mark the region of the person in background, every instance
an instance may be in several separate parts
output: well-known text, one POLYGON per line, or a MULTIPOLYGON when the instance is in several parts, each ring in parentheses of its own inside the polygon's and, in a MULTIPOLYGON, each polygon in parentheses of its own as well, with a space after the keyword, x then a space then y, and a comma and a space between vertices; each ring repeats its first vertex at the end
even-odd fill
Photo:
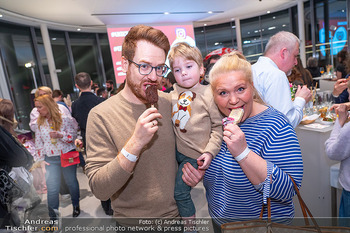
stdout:
POLYGON ((162 80, 163 80, 165 84, 164 87, 167 89, 165 90, 164 91, 164 92, 169 93, 174 90, 173 86, 176 82, 176 80, 174 76, 173 72, 169 72, 167 76, 162 78, 162 80))
MULTIPOLYGON (((215 101, 219 109, 224 116, 229 116, 232 109, 243 108, 244 113, 240 123, 236 124, 230 123, 224 124, 223 140, 220 151, 212 161, 211 165, 205 173, 203 181, 206 190, 209 212, 212 218, 215 232, 221 232, 220 225, 228 222, 246 220, 259 219, 262 208, 270 197, 271 205, 271 217, 274 222, 282 219, 290 222, 294 215, 293 197, 296 193, 293 187, 291 176, 300 189, 303 175, 303 165, 300 147, 295 131, 284 114, 263 102, 253 85, 251 65, 242 54, 235 52, 223 56, 212 68, 209 78, 215 101)), ((193 172, 193 177, 184 179, 186 183, 192 186, 199 180, 200 172, 188 167, 184 168, 193 172)), ((263 209, 263 219, 267 218, 267 208, 263 209)))
POLYGON ((114 82, 111 80, 107 80, 106 85, 106 86, 108 93, 108 98, 109 98, 114 95, 116 94, 116 90, 114 88, 114 82))
POLYGON ((349 104, 336 104, 331 107, 330 110, 336 109, 334 110, 338 116, 333 129, 329 138, 325 143, 325 149, 327 154, 330 159, 340 161, 339 182, 343 188, 339 210, 339 222, 341 226, 345 226, 350 227, 349 219, 343 219, 346 218, 350 218, 350 142, 350 124, 348 121, 350 106, 349 104))
POLYGON ((108 98, 108 94, 107 90, 103 87, 102 87, 98 89, 96 94, 98 95, 96 96, 103 98, 103 99, 107 99, 108 98))
MULTIPOLYGON (((29 125, 31 130, 35 133, 37 128, 37 120, 39 116, 39 112, 38 112, 36 107, 34 107, 31 112, 30 115, 30 121, 29 125)), ((48 95, 52 96, 52 92, 51 88, 50 88, 46 86, 42 86, 38 88, 35 93, 35 98, 39 97, 37 96, 48 95)), ((59 110, 62 114, 68 117, 71 117, 71 114, 69 110, 64 106, 60 104, 58 104, 59 110)))
POLYGON ((205 68, 207 68, 209 64, 214 64, 219 60, 221 56, 219 54, 215 54, 211 56, 207 59, 206 63, 205 68))
POLYGON ((350 62, 349 59, 348 52, 345 50, 341 50, 337 55, 338 63, 336 69, 336 75, 337 79, 345 78, 346 76, 349 72, 350 67, 347 67, 350 65, 346 64, 350 62))
POLYGON ((219 151, 222 140, 222 117, 215 103, 210 87, 199 84, 200 77, 204 74, 203 60, 201 53, 197 47, 193 47, 185 42, 175 44, 168 54, 169 63, 176 80, 176 84, 174 84, 174 91, 171 92, 172 96, 172 106, 173 104, 172 117, 173 127, 176 137, 176 143, 177 147, 176 154, 176 159, 179 165, 175 185, 175 198, 180 214, 183 219, 195 219, 195 207, 191 197, 191 187, 186 184, 182 179, 183 173, 182 169, 184 165, 189 162, 194 168, 198 168, 202 170, 208 169, 211 161, 219 151))
POLYGON ((270 105, 285 114, 294 128, 299 124, 303 117, 303 109, 306 103, 311 100, 311 92, 306 85, 302 87, 299 85, 295 95, 295 100, 292 102, 289 82, 286 74, 289 74, 294 66, 297 65, 297 57, 299 54, 299 48, 300 40, 293 34, 282 30, 271 37, 268 42, 265 49, 264 56, 259 57, 258 61, 252 66, 255 87, 258 91, 264 102, 270 105))
POLYGON ((215 64, 216 63, 211 63, 209 64, 208 64, 205 70, 204 78, 201 80, 201 84, 204 85, 208 85, 209 83, 209 75, 210 71, 215 64))
MULTIPOLYGON (((75 86, 79 89, 81 94, 77 100, 73 102, 72 107, 72 115, 76 120, 79 124, 80 130, 81 130, 82 142, 77 140, 76 144, 80 146, 78 147, 86 146, 86 127, 87 123, 88 115, 92 108, 106 100, 101 97, 94 95, 91 91, 92 82, 91 78, 89 74, 85 72, 79 72, 74 78, 75 82, 75 86)), ((106 215, 112 215, 113 211, 111 208, 111 204, 110 199, 106 201, 101 201, 101 204, 106 215)), ((80 157, 81 161, 80 165, 84 168, 82 169, 85 170, 85 161, 80 151, 80 157)))
POLYGON ((52 95, 53 98, 57 104, 60 104, 64 106, 70 111, 72 110, 66 105, 66 104, 63 100, 63 96, 64 96, 63 92, 60 90, 53 90, 52 95))
POLYGON ((349 102, 349 93, 348 91, 350 87, 350 79, 348 82, 349 76, 349 75, 345 77, 347 78, 342 79, 344 78, 339 79, 335 82, 334 87, 332 93, 333 98, 334 96, 334 102, 338 104, 343 103, 349 102))
MULTIPOLYGON (((23 167, 29 170, 33 164, 33 160, 32 156, 27 156, 31 154, 25 152, 26 149, 15 139, 17 135, 14 130, 16 124, 14 120, 14 107, 12 101, 5 99, 0 99, 0 169, 4 169, 8 173, 11 171, 12 167, 23 167)), ((5 198, 1 197, 0 201, 0 229, 4 229, 9 226, 13 226, 14 221, 12 220, 15 218, 19 218, 19 216, 12 216, 9 209, 8 210, 9 205, 1 201, 5 198)), ((0 180, 0 184, 3 188, 3 180, 0 180)), ((1 191, 0 195, 5 195, 1 191)))
POLYGON ((307 60, 307 68, 305 68, 309 71, 313 78, 318 77, 320 77, 321 76, 320 69, 318 66, 318 59, 314 57, 309 57, 307 60))
POLYGON ((79 185, 76 174, 77 164, 66 167, 61 167, 61 154, 76 150, 75 149, 74 140, 77 134, 77 126, 72 118, 61 114, 59 110, 58 106, 50 95, 43 95, 35 98, 35 105, 40 115, 37 120, 38 127, 35 134, 35 142, 37 156, 42 158, 45 165, 46 173, 45 175, 47 188, 47 199, 50 219, 55 220, 58 218, 59 214, 58 210, 59 206, 59 194, 61 179, 61 171, 69 190, 73 207, 73 217, 77 217, 80 213, 79 200, 79 185))
POLYGON ((96 96, 97 94, 97 90, 98 92, 99 87, 98 83, 93 83, 91 88, 91 92, 93 92, 96 96))

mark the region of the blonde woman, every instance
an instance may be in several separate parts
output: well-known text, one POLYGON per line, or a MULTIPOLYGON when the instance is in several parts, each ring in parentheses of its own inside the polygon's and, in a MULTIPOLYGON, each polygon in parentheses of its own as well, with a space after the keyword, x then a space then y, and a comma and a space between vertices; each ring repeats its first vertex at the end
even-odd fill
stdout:
POLYGON ((79 186, 76 174, 77 165, 74 165, 66 167, 61 167, 60 154, 75 150, 74 139, 76 138, 77 130, 76 124, 73 123, 72 118, 62 115, 59 110, 58 106, 50 95, 42 95, 35 98, 35 106, 39 114, 37 121, 37 126, 35 142, 36 146, 36 151, 39 157, 43 158, 46 170, 45 179, 46 177, 47 195, 50 219, 56 219, 59 205, 59 194, 61 179, 61 169, 65 181, 68 186, 73 206, 73 217, 77 217, 80 213, 79 202, 79 186))
MULTIPOLYGON (((31 130, 34 132, 36 131, 37 127, 37 121, 39 114, 36 108, 34 107, 30 114, 30 121, 29 125, 31 130)), ((52 92, 51 88, 50 88, 46 86, 42 86, 38 88, 35 93, 35 98, 37 98, 39 96, 46 95, 50 95, 51 97, 53 92, 52 92)), ((71 113, 70 112, 64 105, 58 104, 58 107, 61 113, 66 116, 71 117, 71 113)), ((76 121, 75 123, 77 124, 76 121)))

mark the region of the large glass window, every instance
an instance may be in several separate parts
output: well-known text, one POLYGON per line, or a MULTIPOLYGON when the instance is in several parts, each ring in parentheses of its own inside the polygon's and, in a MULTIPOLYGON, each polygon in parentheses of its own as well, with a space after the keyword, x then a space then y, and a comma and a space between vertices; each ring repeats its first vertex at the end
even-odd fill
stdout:
POLYGON ((200 50, 203 57, 204 58, 208 52, 206 44, 205 35, 205 27, 196 27, 198 28, 194 28, 195 37, 196 45, 200 50))
MULTIPOLYGON (((101 51, 103 60, 104 67, 106 78, 106 80, 113 80, 115 83, 115 77, 113 68, 113 64, 110 47, 109 45, 108 36, 107 34, 99 34, 99 38, 101 51)), ((103 81, 99 83, 98 83, 100 87, 104 85, 104 81, 103 81)))
POLYGON ((260 24, 259 26, 260 21, 259 17, 252 17, 254 18, 245 19, 240 21, 241 29, 242 45, 243 53, 249 61, 254 62, 258 59, 258 57, 262 55, 263 51, 263 45, 261 39, 261 33, 260 24))
POLYGON ((94 83, 103 83, 103 79, 102 74, 98 71, 99 69, 98 54, 95 34, 69 32, 69 36, 71 44, 71 47, 75 64, 76 71, 77 73, 82 72, 86 72, 90 74, 91 78, 94 83))
POLYGON ((76 95, 74 87, 73 73, 70 64, 66 42, 65 35, 65 33, 61 31, 55 31, 49 30, 49 33, 50 41, 55 62, 55 68, 56 66, 58 80, 60 87, 61 91, 66 95, 71 94, 69 95, 74 96, 76 95))
POLYGON ((25 64, 29 62, 35 62, 32 42, 29 27, 23 27, 11 24, 0 23, 0 49, 2 60, 4 63, 5 74, 9 81, 14 103, 16 110, 17 120, 21 129, 29 129, 29 115, 33 107, 33 104, 31 92, 35 87, 33 76, 38 74, 37 67, 30 69, 26 68, 25 64))

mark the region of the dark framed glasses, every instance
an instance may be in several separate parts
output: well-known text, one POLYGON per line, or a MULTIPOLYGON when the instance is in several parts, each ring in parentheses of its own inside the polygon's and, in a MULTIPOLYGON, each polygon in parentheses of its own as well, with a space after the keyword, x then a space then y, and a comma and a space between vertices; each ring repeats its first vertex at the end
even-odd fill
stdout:
POLYGON ((146 63, 142 63, 140 64, 136 63, 133 61, 128 59, 128 61, 132 63, 137 66, 140 74, 143 75, 147 75, 151 73, 153 69, 155 69, 156 75, 160 77, 162 77, 166 74, 169 69, 170 68, 166 65, 162 65, 156 66, 154 67, 146 63))

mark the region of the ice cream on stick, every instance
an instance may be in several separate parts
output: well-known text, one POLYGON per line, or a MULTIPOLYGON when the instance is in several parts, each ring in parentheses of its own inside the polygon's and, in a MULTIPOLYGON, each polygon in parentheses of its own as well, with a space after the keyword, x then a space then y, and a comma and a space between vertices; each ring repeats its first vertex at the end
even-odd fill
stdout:
POLYGON ((232 109, 231 112, 228 117, 224 118, 223 120, 223 124, 224 126, 230 123, 236 124, 240 123, 244 113, 244 109, 242 108, 235 108, 237 109, 232 109))
POLYGON ((149 104, 150 102, 152 108, 153 106, 154 108, 154 103, 155 105, 158 101, 158 89, 156 85, 147 85, 145 90, 146 98, 149 104))

